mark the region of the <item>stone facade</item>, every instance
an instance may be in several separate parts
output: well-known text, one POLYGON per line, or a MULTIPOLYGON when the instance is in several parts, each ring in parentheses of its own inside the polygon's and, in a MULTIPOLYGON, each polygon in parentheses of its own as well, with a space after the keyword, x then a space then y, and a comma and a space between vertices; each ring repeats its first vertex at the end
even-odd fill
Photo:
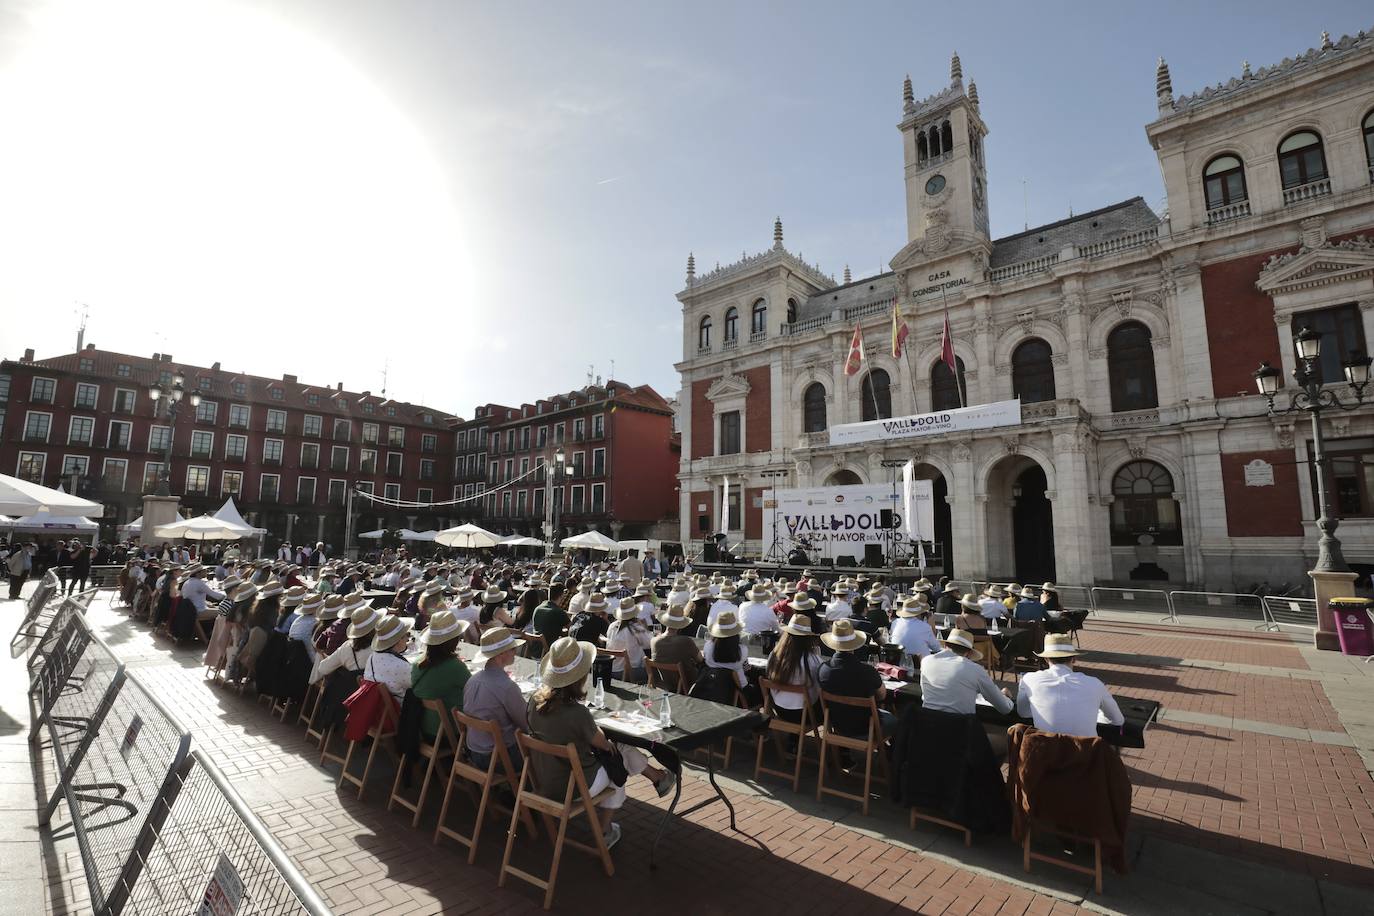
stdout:
MULTIPOLYGON (((920 102, 905 84, 899 129, 904 147, 908 238, 881 275, 838 282, 784 247, 780 220, 770 250, 699 275, 690 257, 684 290, 680 406, 682 539, 699 544, 719 525, 723 478, 744 489, 745 506, 728 535, 755 556, 768 548, 759 508, 772 482, 762 471, 787 470, 778 487, 888 482, 894 472, 884 464, 915 457, 919 476, 936 480, 938 541, 947 572, 968 580, 1054 578, 1063 583, 1150 581, 1228 591, 1257 582, 1301 584, 1316 552, 1305 415, 1270 419, 1250 377, 1261 361, 1293 370, 1292 332, 1306 321, 1336 321, 1329 347, 1363 346, 1374 334, 1374 37, 1363 33, 1321 47, 1195 95, 1174 99, 1169 68, 1161 61, 1155 78, 1160 117, 1145 128, 1165 176, 1168 211, 1156 215, 1140 197, 1000 240, 988 236, 988 188, 977 90, 953 59, 950 84, 920 102), (885 445, 831 446, 828 427, 880 415, 901 416, 951 407, 950 381, 940 379, 941 327, 947 314, 970 405, 1022 397, 1022 425, 885 445), (843 364, 856 323, 864 332, 868 361, 859 375, 845 377, 843 364), (1204 181, 1227 166, 1237 158, 1244 178, 1209 198, 1204 181), (1296 182, 1291 148, 1304 143, 1302 131, 1318 136, 1320 161, 1309 156, 1296 182), (905 354, 893 359, 889 345, 894 304, 910 330, 905 354), (860 381, 878 368, 887 374, 890 411, 860 381)), ((1346 557, 1374 564, 1374 473, 1369 483, 1344 481, 1346 557)), ((1368 409, 1332 417, 1326 434, 1358 450, 1374 431, 1368 409)))

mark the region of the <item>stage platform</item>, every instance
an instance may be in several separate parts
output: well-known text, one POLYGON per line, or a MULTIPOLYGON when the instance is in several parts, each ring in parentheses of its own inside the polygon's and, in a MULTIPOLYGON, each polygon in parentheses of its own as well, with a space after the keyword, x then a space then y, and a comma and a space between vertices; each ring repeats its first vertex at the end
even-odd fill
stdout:
POLYGON ((924 576, 933 581, 944 574, 941 566, 927 566, 923 569, 913 566, 881 567, 812 564, 805 566, 786 564, 778 564, 744 560, 734 563, 713 563, 701 562, 692 564, 693 572, 711 574, 718 572, 734 578, 748 570, 757 570, 762 577, 773 578, 783 577, 795 582, 804 571, 809 569, 815 577, 823 581, 830 581, 844 576, 853 577, 863 573, 870 577, 884 576, 890 582, 911 583, 924 576))

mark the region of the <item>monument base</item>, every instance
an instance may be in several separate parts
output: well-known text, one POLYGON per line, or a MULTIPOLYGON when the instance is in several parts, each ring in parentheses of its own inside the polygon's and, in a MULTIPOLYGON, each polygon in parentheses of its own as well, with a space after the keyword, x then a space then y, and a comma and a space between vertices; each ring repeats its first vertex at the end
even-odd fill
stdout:
POLYGON ((1353 584, 1357 577, 1356 573, 1352 571, 1339 572, 1333 571, 1310 571, 1309 576, 1313 579, 1316 604, 1317 629, 1314 639, 1315 647, 1320 650, 1340 651, 1340 645, 1335 622, 1328 605, 1332 598, 1349 597, 1354 593, 1353 584))
POLYGON ((179 506, 179 498, 174 496, 145 495, 143 499, 142 529, 140 539, 145 544, 156 543, 162 540, 153 533, 158 527, 175 523, 179 506))

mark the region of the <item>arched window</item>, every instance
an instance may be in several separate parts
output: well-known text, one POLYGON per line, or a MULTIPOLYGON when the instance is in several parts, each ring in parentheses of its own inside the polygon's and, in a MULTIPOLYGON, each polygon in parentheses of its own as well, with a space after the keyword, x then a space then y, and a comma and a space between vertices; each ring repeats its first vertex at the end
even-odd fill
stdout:
POLYGON ((1174 498, 1174 485, 1171 475, 1163 466, 1151 461, 1131 461, 1119 469, 1112 481, 1111 533, 1113 545, 1136 545, 1142 535, 1151 535, 1156 545, 1178 545, 1182 543, 1179 507, 1174 498))
POLYGON ((1215 158, 1204 168, 1204 187, 1207 209, 1211 210, 1245 201, 1248 198, 1242 161, 1234 155, 1223 155, 1215 158))
POLYGON ((826 407, 826 393, 823 384, 816 382, 810 385, 805 389, 803 397, 803 431, 808 433, 821 432, 827 428, 826 407))
POLYGON ((1011 357, 1012 366, 1013 394, 1025 403, 1055 400, 1056 394, 1051 347, 1044 339, 1032 338, 1017 346, 1011 357))
POLYGON ((1286 137, 1278 148, 1282 187, 1288 189, 1326 178, 1327 174, 1322 141, 1316 133, 1309 131, 1300 131, 1286 137))
POLYGON ((941 140, 942 152, 947 153, 951 151, 953 147, 951 124, 946 119, 941 126, 941 140))
POLYGON ((699 324, 698 347, 702 350, 709 350, 711 346, 711 339, 712 321, 710 315, 705 315, 700 320, 699 324))
POLYGON ((759 299, 753 304, 751 312, 751 334, 762 334, 766 332, 767 324, 767 306, 764 299, 759 299))
POLYGON ((738 309, 734 307, 731 307, 726 310, 724 321, 724 342, 728 343, 737 339, 739 318, 738 309))
POLYGON ((787 321, 790 325, 797 321, 798 310, 798 306, 795 299, 789 298, 787 301, 787 321))
POLYGON ((967 392, 965 377, 965 368, 962 358, 956 356, 957 380, 944 361, 940 360, 935 363, 931 370, 932 410, 956 409, 967 404, 966 396, 967 392))
POLYGON ((1364 119, 1362 123, 1363 135, 1364 143, 1368 165, 1370 169, 1370 173, 1371 181, 1374 181, 1374 111, 1371 111, 1364 119))
POLYGON ((890 381, 888 373, 881 369, 872 369, 863 379, 861 395, 862 399, 861 412, 862 420, 866 421, 891 418, 892 414, 891 407, 890 381))
POLYGON ((940 143, 940 136, 938 127, 933 126, 928 130, 930 158, 934 158, 939 156, 941 152, 940 143))
POLYGON ((1117 412, 1154 408, 1158 406, 1155 371, 1150 331, 1144 324, 1132 321, 1118 325, 1107 337, 1108 362, 1112 411, 1117 412))
POLYGON ((928 157, 928 144, 924 133, 918 133, 916 142, 917 148, 916 152, 919 165, 925 163, 928 157))

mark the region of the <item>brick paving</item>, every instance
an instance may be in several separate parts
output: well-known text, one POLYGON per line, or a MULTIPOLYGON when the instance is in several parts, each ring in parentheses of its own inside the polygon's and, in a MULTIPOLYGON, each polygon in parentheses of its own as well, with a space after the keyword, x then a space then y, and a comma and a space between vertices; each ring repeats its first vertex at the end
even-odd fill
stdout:
MULTIPOLYGON (((566 853, 554 908, 573 913, 647 903, 664 912, 778 911, 784 898, 788 913, 873 912, 1053 914, 1074 912, 1082 899, 1111 907, 1114 886, 1126 891, 1133 878, 1108 875, 1106 897, 1094 898, 1087 883, 1045 864, 1028 877, 1020 871, 1019 851, 1002 839, 980 841, 997 860, 992 871, 970 866, 902 846, 930 840, 930 832, 913 834, 888 811, 865 820, 846 805, 822 809, 771 780, 777 800, 745 789, 731 792, 742 833, 733 833, 719 804, 671 823, 660 847, 659 871, 648 871, 648 845, 664 808, 647 783, 635 779, 621 819, 627 835, 615 852, 616 876, 607 880, 593 860, 572 849, 566 853), (703 901, 703 880, 715 876, 721 891, 703 901)), ((416 831, 406 815, 385 810, 389 780, 374 778, 365 802, 331 787, 300 727, 272 719, 265 706, 203 681, 197 651, 154 639, 144 627, 98 605, 91 618, 140 679, 172 704, 202 748, 213 756, 325 899, 340 913, 461 913, 538 912, 539 893, 520 882, 496 888, 503 837, 490 827, 475 865, 469 868, 455 844, 431 845, 437 799, 416 831)), ((1133 831, 1268 868, 1374 888, 1374 783, 1355 749, 1167 720, 1150 728, 1147 749, 1122 752, 1135 784, 1133 831)), ((1115 657, 1084 664, 1123 694, 1154 697, 1169 707, 1337 732, 1341 727, 1318 681, 1152 664, 1130 665, 1115 657)), ((1299 650, 1279 637, 1204 631, 1185 641, 1151 627, 1093 620, 1083 635, 1086 648, 1274 667, 1282 671, 1308 668, 1299 650)), ((59 841, 48 862, 49 881, 60 882, 51 913, 80 912, 83 889, 73 844, 59 841)), ((548 869, 549 845, 522 841, 517 859, 538 872, 548 869)), ((704 780, 690 773, 684 781, 682 807, 711 792, 704 780)), ((744 780, 752 770, 752 753, 739 754, 731 776, 744 780)), ((803 796, 814 783, 814 773, 803 780, 803 796)))

